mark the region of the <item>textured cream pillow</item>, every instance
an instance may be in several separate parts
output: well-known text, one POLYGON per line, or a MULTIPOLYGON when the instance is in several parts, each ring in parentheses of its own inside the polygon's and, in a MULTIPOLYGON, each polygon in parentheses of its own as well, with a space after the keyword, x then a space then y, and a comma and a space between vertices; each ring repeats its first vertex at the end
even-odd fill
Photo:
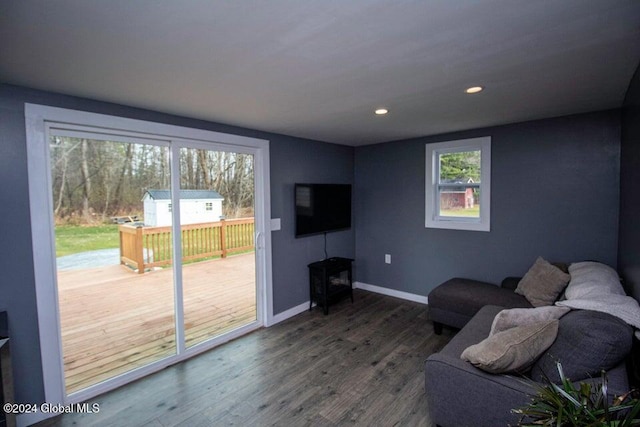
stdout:
POLYGON ((512 328, 495 334, 480 342, 465 349, 461 355, 461 359, 466 360, 478 368, 491 373, 497 374, 511 372, 521 372, 533 364, 540 355, 551 346, 557 336, 559 321, 554 319, 549 321, 536 323, 512 328))
POLYGON ((492 324, 490 335, 515 327, 544 321, 560 319, 562 316, 570 311, 570 307, 548 306, 533 308, 522 308, 506 309, 501 311, 496 315, 492 324))
POLYGON ((567 285, 571 276, 548 262, 539 256, 533 265, 518 284, 515 293, 522 295, 535 307, 546 306, 552 305, 563 290, 567 285))

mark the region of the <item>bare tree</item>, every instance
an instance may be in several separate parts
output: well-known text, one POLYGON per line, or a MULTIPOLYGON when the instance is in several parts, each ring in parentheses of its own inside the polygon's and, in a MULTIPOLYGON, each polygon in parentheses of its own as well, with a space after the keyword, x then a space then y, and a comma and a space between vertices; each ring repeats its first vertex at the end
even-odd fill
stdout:
POLYGON ((209 190, 212 189, 212 182, 210 170, 209 165, 208 151, 200 148, 197 152, 199 170, 202 177, 204 188, 209 190))
POLYGON ((54 136, 51 141, 52 173, 53 193, 53 197, 55 201, 54 214, 57 216, 63 215, 65 208, 69 205, 73 191, 69 186, 69 175, 73 175, 73 169, 69 170, 70 159, 74 156, 74 151, 82 144, 79 140, 54 136))
POLYGON ((113 210, 117 213, 121 205, 122 195, 125 184, 125 178, 130 177, 131 166, 133 155, 133 144, 126 144, 125 154, 120 171, 119 178, 115 189, 113 210))
POLYGON ((81 168, 83 183, 82 182, 83 193, 82 210, 82 214, 86 222, 90 220, 90 209, 89 200, 91 193, 91 180, 89 171, 88 160, 88 147, 89 145, 87 139, 82 139, 81 144, 81 168))

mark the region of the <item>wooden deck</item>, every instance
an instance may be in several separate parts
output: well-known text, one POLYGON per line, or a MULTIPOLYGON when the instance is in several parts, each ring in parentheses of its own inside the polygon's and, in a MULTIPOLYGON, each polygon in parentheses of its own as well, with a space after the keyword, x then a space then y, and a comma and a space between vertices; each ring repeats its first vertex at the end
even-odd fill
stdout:
MULTIPOLYGON (((71 393, 175 353, 173 268, 169 268, 139 275, 119 265, 95 269, 59 272, 58 279, 61 327, 67 393, 71 393)), ((248 323, 256 319, 255 256, 254 252, 227 258, 199 262, 183 266, 183 278, 186 343, 188 347, 248 323)))

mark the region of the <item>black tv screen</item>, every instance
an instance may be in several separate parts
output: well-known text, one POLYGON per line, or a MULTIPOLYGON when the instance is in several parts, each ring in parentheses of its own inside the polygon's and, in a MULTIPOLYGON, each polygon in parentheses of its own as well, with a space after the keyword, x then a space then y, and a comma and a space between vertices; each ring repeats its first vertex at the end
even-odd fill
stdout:
POLYGON ((295 193, 296 225, 295 233, 296 237, 316 234, 347 229, 351 228, 351 185, 345 184, 295 184, 295 193))

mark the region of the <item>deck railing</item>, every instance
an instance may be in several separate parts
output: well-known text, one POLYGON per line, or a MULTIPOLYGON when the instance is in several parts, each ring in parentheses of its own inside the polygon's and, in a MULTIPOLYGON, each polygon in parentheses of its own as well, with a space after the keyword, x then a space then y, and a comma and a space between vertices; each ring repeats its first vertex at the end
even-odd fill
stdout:
MULTIPOLYGON (((241 218, 237 219, 222 220, 218 222, 183 225, 181 229, 181 237, 182 257, 183 261, 189 261, 218 256, 225 257, 230 254, 254 249, 254 218, 241 218)), ((171 234, 172 230, 171 226, 157 227, 147 227, 124 224, 119 226, 120 246, 120 263, 138 270, 138 274, 143 274, 146 269, 168 265, 172 263, 172 256, 173 246, 171 234)))

